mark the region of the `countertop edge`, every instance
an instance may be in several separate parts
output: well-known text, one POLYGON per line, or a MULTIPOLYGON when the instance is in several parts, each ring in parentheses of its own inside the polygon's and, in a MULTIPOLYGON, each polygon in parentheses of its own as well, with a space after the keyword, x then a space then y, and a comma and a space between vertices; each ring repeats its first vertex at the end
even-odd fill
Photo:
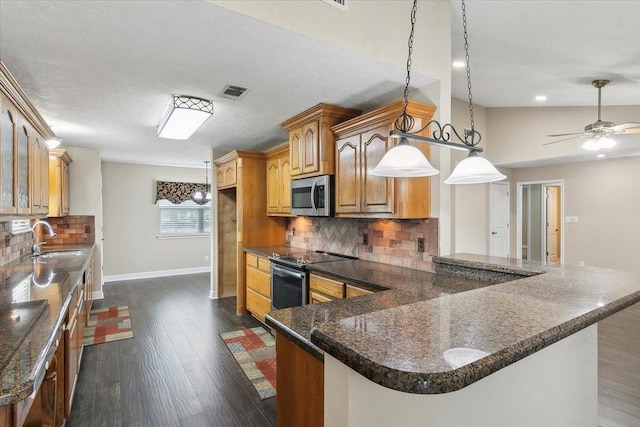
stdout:
POLYGON ((453 370, 434 373, 426 373, 399 371, 373 362, 314 328, 311 332, 311 341, 325 352, 372 381, 387 388, 413 394, 441 394, 459 390, 495 372, 598 322, 603 319, 640 301, 640 290, 604 306, 593 310, 526 339, 474 362, 453 370))
MULTIPOLYGON (((35 392, 42 382, 44 375, 46 359, 53 344, 58 331, 64 322, 65 315, 68 310, 71 300, 71 296, 77 287, 78 281, 76 280, 66 297, 57 316, 55 325, 51 330, 45 344, 39 354, 34 364, 30 374, 25 381, 15 385, 10 392, 0 397, 0 406, 6 406, 23 400, 35 392)), ((80 271, 84 271, 86 269, 95 249, 95 243, 89 248, 84 248, 87 254, 80 271)), ((45 248, 42 253, 55 251, 61 248, 72 250, 78 247, 77 245, 58 245, 45 248)), ((70 280, 73 277, 69 276, 66 280, 70 280)), ((64 339, 63 335, 60 339, 64 339)))
POLYGON ((265 323, 269 326, 274 328, 278 334, 279 332, 286 337, 296 345, 309 353, 321 362, 324 362, 324 352, 314 344, 273 318, 268 313, 265 317, 265 323))

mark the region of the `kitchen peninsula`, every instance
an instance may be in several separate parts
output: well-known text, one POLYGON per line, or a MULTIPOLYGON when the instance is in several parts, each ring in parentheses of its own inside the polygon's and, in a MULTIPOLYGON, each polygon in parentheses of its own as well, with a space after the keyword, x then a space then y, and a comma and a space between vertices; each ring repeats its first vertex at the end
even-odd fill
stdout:
POLYGON ((25 425, 63 425, 70 411, 82 353, 82 333, 90 303, 92 281, 91 266, 93 255, 93 244, 76 244, 64 246, 52 246, 39 257, 24 256, 3 266, 0 288, 0 329, 2 336, 0 343, 0 426, 25 425))
MULTIPOLYGON (((407 269, 387 268, 377 273, 377 264, 359 260, 309 265, 312 272, 384 287, 390 290, 355 298, 276 311, 267 315, 266 322, 277 331, 278 347, 294 352, 300 349, 323 365, 323 416, 325 425, 371 426, 376 425, 553 425, 572 426, 597 425, 597 322, 640 300, 640 275, 627 272, 589 267, 549 266, 518 260, 461 254, 447 257, 434 257, 436 274, 413 272, 405 281, 403 274, 407 269)), ((278 396, 287 397, 292 392, 279 389, 278 396)))

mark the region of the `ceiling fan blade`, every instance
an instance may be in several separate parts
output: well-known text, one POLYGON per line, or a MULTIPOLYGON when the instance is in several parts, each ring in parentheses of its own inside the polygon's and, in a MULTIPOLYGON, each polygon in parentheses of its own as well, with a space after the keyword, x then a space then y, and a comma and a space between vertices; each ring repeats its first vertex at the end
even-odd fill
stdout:
POLYGON ((640 127, 636 127, 632 128, 627 128, 624 132, 620 132, 625 135, 628 134, 639 134, 640 132, 640 127))
POLYGON ((640 123, 632 122, 627 122, 629 123, 625 123, 618 125, 614 126, 611 128, 612 130, 618 132, 616 131, 626 130, 625 134, 626 133, 635 133, 638 131, 631 132, 628 130, 632 129, 636 129, 640 128, 640 123))
MULTIPOLYGON (((562 139, 546 143, 543 144, 543 146, 549 145, 553 144, 570 140, 579 138, 581 134, 575 134, 579 136, 573 136, 569 138, 562 139)), ((571 134, 566 134, 569 135, 571 134)), ((549 136, 551 136, 550 134, 549 136)))
MULTIPOLYGON (((582 131, 581 133, 569 133, 557 134, 547 135, 547 137, 559 137, 563 136, 578 135, 583 135, 582 131)), ((560 141, 556 141, 554 142, 558 142, 560 141)))

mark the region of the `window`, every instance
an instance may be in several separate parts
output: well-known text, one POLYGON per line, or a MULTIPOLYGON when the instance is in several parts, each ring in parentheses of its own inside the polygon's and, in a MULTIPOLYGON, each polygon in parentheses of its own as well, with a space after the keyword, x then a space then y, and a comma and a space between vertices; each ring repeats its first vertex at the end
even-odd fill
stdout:
POLYGON ((162 238, 175 237, 183 237, 208 236, 211 232, 211 201, 201 206, 190 199, 180 204, 174 204, 166 200, 160 200, 157 202, 159 209, 159 226, 158 237, 162 238))

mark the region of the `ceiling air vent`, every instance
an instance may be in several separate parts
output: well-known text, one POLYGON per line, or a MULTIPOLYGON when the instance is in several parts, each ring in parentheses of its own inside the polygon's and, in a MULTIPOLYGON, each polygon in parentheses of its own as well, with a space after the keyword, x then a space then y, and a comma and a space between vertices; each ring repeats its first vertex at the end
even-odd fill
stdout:
POLYGON ((249 89, 249 88, 231 84, 227 84, 221 93, 220 96, 228 99, 237 100, 244 96, 249 89))
POLYGON ((347 2, 349 0, 321 0, 324 2, 332 5, 341 9, 345 11, 348 11, 348 7, 347 2))

